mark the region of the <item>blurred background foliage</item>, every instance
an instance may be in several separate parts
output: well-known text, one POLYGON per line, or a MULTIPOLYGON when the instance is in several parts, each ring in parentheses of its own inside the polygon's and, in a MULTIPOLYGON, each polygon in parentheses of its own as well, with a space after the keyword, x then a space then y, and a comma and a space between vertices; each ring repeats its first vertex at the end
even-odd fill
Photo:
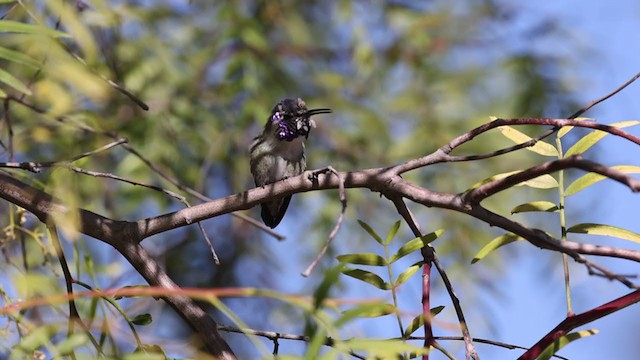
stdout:
MULTIPOLYGON (((557 19, 528 17, 515 2, 495 0, 466 2, 438 0, 424 1, 183 1, 76 1, 50 0, 42 1, 1 1, 0 10, 4 20, 40 25, 58 33, 6 31, 0 35, 0 47, 25 55, 25 61, 0 59, 0 67, 26 87, 2 80, 0 90, 45 110, 42 115, 14 102, 9 103, 16 161, 63 160, 112 142, 109 132, 128 139, 129 144, 167 174, 210 197, 221 197, 253 187, 248 165, 247 146, 262 127, 273 104, 283 97, 302 97, 310 107, 331 107, 335 113, 317 118, 318 125, 307 142, 308 162, 311 169, 331 165, 340 171, 387 166, 430 153, 454 137, 489 120, 490 115, 506 117, 566 116, 576 108, 569 95, 574 91, 569 54, 581 51, 565 41, 563 51, 549 52, 547 44, 570 35, 557 19), (113 80, 146 102, 151 108, 146 112, 104 80, 113 80), (96 131, 82 130, 86 124, 96 131)), ((194 226, 159 235, 143 243, 167 268, 174 281, 185 287, 256 286, 308 293, 320 279, 300 280, 298 274, 316 254, 340 212, 337 191, 297 194, 279 231, 289 237, 283 244, 236 218, 225 216, 204 223, 221 257, 222 266, 214 266, 202 236, 194 226)), ((67 202, 113 218, 134 220, 181 208, 181 204, 163 194, 120 182, 77 174, 61 167, 35 174, 13 171, 15 175, 47 190, 67 202)), ((434 243, 452 273, 460 271, 482 244, 496 235, 457 214, 412 207, 424 229, 446 228, 445 240, 434 243)), ((457 193, 493 174, 522 168, 539 160, 524 153, 482 162, 438 165, 406 175, 410 179, 430 189, 457 193)), ((365 251, 369 243, 355 219, 378 225, 383 234, 398 217, 392 205, 374 193, 349 190, 347 220, 323 266, 333 266, 337 252, 365 251)), ((104 288, 142 282, 114 251, 90 238, 76 237, 71 223, 65 237, 74 240, 72 262, 96 266, 95 286, 104 288)), ((84 169, 106 172, 177 191, 137 157, 119 147, 74 163, 84 169)), ((276 330, 284 316, 271 314, 274 302, 242 299, 227 302, 251 326, 276 330)), ((484 135, 461 150, 467 153, 484 153, 511 144, 498 134, 484 135)), ((8 236, 2 246, 8 262, 1 265, 5 272, 22 272, 20 242, 8 236)), ((34 248, 30 270, 59 274, 55 259, 34 248)), ((496 211, 507 214, 510 208, 500 202, 528 194, 507 192, 488 204, 496 211)), ((487 281, 486 274, 468 274, 454 283, 459 288, 487 281)), ((187 333, 178 326, 158 326, 157 333, 169 337, 187 333)), ((2 161, 9 161, 6 115, 2 127, 2 161)), ((301 330, 299 321, 285 318, 283 329, 301 330)), ((5 224, 16 209, 2 204, 5 224)), ((403 227, 399 235, 411 240, 409 230, 403 227)), ((417 307, 419 297, 409 299, 417 307)), ((247 213, 257 218, 256 210, 247 213)))

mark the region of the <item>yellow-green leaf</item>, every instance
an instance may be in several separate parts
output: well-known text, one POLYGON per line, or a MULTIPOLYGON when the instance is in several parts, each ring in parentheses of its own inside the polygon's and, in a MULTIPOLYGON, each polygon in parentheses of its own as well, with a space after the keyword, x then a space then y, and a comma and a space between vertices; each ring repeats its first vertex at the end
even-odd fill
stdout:
POLYGON ((377 303, 375 304, 367 304, 361 305, 343 312, 341 317, 337 322, 336 320, 335 326, 338 327, 353 319, 358 318, 372 318, 384 316, 397 312, 397 309, 393 305, 386 303, 377 303))
MULTIPOLYGON (((404 336, 407 337, 413 334, 413 333, 424 325, 424 316, 425 315, 421 314, 417 316, 416 316, 405 330, 404 332, 404 336)), ((430 309, 430 313, 431 317, 433 317, 440 313, 445 307, 443 306, 438 306, 430 309)))
POLYGON ((382 266, 387 265, 386 260, 382 257, 376 254, 370 253, 362 253, 358 254, 348 254, 337 256, 337 259, 341 262, 353 264, 367 265, 376 266, 382 266))
POLYGON ((40 68, 40 62, 29 56, 24 54, 24 53, 5 48, 6 47, 0 47, 0 58, 1 58, 17 63, 28 66, 32 68, 40 68))
POLYGON ((549 360, 556 353, 562 348, 571 342, 575 340, 587 337, 593 335, 597 334, 599 331, 595 329, 589 330, 584 330, 568 334, 559 338, 547 347, 536 359, 539 360, 549 360))
MULTIPOLYGON (((565 192, 565 196, 569 196, 574 194, 592 185, 605 179, 606 177, 602 175, 595 173, 588 173, 577 179, 566 188, 565 192)), ((611 168, 620 171, 626 174, 636 174, 640 173, 640 166, 624 165, 620 165, 618 166, 614 166, 611 168)))
MULTIPOLYGON (((538 177, 517 184, 514 186, 527 186, 535 188, 544 189, 548 189, 558 187, 558 183, 550 174, 545 174, 538 177)), ((516 174, 522 171, 517 169, 517 171, 513 171, 494 175, 479 182, 473 185, 469 190, 471 190, 487 183, 497 180, 516 174)))
POLYGON ((394 287, 396 287, 403 284, 420 269, 423 263, 422 259, 421 261, 418 262, 412 265, 401 273, 397 278, 395 282, 394 283, 394 287))
POLYGON ((27 95, 31 95, 31 90, 19 80, 9 73, 1 69, 0 70, 0 82, 4 83, 21 92, 27 95))
POLYGON ((57 332, 59 325, 44 325, 36 328, 29 334, 23 338, 17 346, 20 349, 26 351, 33 351, 37 349, 47 343, 51 341, 51 339, 57 332))
POLYGON ((359 225, 372 237, 379 243, 382 245, 384 245, 384 243, 380 236, 366 223, 360 220, 358 220, 359 225))
MULTIPOLYGON (((588 134, 583 137, 578 141, 570 148, 565 152, 565 157, 583 153, 598 142, 603 138, 609 133, 601 130, 597 130, 588 134)), ((640 121, 634 120, 630 121, 625 121, 614 123, 609 125, 618 128, 623 128, 640 124, 640 121)))
POLYGON ((552 176, 548 174, 545 174, 518 184, 515 186, 528 186, 534 188, 542 189, 546 189, 557 188, 559 185, 556 179, 552 176))
MULTIPOLYGON (((532 138, 525 134, 509 126, 502 126, 498 128, 505 137, 517 144, 525 143, 532 140, 532 138)), ((537 141, 534 145, 526 148, 527 150, 532 151, 541 155, 546 156, 557 157, 558 155, 557 149, 553 146, 543 141, 537 141)))
POLYGON ((89 342, 89 338, 86 334, 82 332, 83 333, 74 333, 69 337, 63 340, 54 347, 60 355, 67 355, 79 347, 84 345, 89 342))
POLYGON ((574 233, 580 233, 594 235, 609 236, 632 241, 640 243, 640 234, 621 228, 609 225, 598 224, 592 223, 582 223, 573 226, 568 229, 567 228, 567 232, 574 233))
POLYGON ((511 214, 526 212, 555 212, 559 210, 558 206, 554 203, 547 201, 535 201, 532 202, 521 204, 515 207, 511 210, 511 214))
POLYGON ((422 248, 442 235, 444 231, 442 228, 433 232, 411 240, 406 243, 394 254, 390 257, 389 264, 393 263, 403 257, 417 250, 422 248))
POLYGON ((385 245, 390 243, 393 239, 397 233, 399 229, 400 225, 400 220, 396 221, 389 231, 385 240, 385 245))
POLYGON ((378 288, 383 290, 387 290, 391 289, 391 284, 387 283, 381 278, 377 275, 371 272, 365 270, 359 269, 351 269, 347 268, 342 272, 346 275, 357 279, 372 285, 378 288))
POLYGON ((474 257, 471 262, 472 264, 477 262, 482 259, 495 250, 503 246, 511 243, 517 241, 524 239, 517 235, 510 233, 508 233, 495 238, 482 248, 474 257))
POLYGON ((48 35, 54 37, 69 37, 66 33, 59 31, 47 28, 41 25, 29 24, 21 22, 8 20, 0 20, 0 32, 20 33, 31 34, 43 34, 48 35))

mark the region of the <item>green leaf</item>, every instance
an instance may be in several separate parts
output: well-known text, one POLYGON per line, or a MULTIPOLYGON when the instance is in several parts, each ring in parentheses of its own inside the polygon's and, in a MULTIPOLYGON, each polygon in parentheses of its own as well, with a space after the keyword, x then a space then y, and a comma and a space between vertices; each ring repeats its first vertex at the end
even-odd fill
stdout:
POLYGON ((370 236, 373 237, 376 241, 382 245, 384 245, 384 243, 381 238, 369 225, 364 222, 360 220, 358 220, 359 225, 365 230, 369 233, 370 236))
POLYGON ((559 338, 547 347, 535 360, 548 360, 556 353, 562 348, 568 344, 573 341, 593 335, 597 334, 599 331, 595 329, 588 330, 584 330, 568 334, 559 338))
POLYGON ((515 207, 511 210, 511 214, 526 212, 556 212, 559 210, 558 206, 554 203, 547 201, 535 201, 532 202, 521 204, 515 207))
MULTIPOLYGON (((404 331, 404 337, 407 337, 413 334, 413 333, 424 325, 424 316, 425 315, 421 314, 417 316, 416 316, 404 331)), ((445 307, 446 306, 438 306, 431 309, 430 312, 431 317, 434 317, 442 311, 445 307)))
POLYGON ((542 189, 546 189, 557 188, 559 185, 556 179, 552 176, 548 174, 543 175, 539 176, 530 180, 518 184, 515 186, 528 186, 534 188, 542 189))
POLYGON ((55 348, 60 355, 67 355, 74 351, 79 347, 89 342, 89 337, 84 333, 74 333, 69 337, 65 339, 56 345, 55 348))
POLYGON ((320 309, 324 301, 329 295, 331 287, 337 284, 337 280, 339 276, 346 268, 345 263, 341 263, 326 271, 322 281, 318 288, 314 292, 314 309, 320 309))
POLYGON ((511 243, 517 241, 524 239, 517 235, 510 233, 508 233, 495 238, 486 245, 476 254, 474 258, 471 262, 473 264, 477 262, 482 259, 495 250, 503 246, 511 243))
MULTIPOLYGON (((597 130, 590 133, 583 137, 578 141, 570 148, 566 151, 565 156, 566 157, 577 154, 583 153, 598 142, 608 134, 606 131, 597 130)), ((618 128, 623 128, 640 124, 640 121, 634 120, 630 121, 624 121, 611 124, 609 125, 618 128)))
MULTIPOLYGON (((509 126, 502 126, 498 128, 505 137, 517 144, 524 143, 533 139, 525 134, 509 126)), ((555 147, 543 141, 538 141, 532 146, 526 148, 527 150, 532 151, 541 155, 546 156, 556 157, 559 155, 555 147)))
POLYGON ((397 359, 399 354, 414 352, 419 355, 425 355, 429 353, 429 350, 422 347, 396 340, 366 339, 352 339, 340 343, 339 347, 359 352, 366 352, 367 358, 376 359, 374 358, 389 359, 397 359))
POLYGON ((397 310, 393 305, 386 303, 377 303, 375 304, 369 304, 361 305, 343 312, 341 317, 336 321, 335 326, 338 327, 354 319, 359 318, 372 318, 384 316, 398 312, 397 310))
MULTIPOLYGON (((565 192, 565 196, 573 195, 582 190, 596 183, 606 179, 606 177, 602 175, 595 173, 589 173, 584 175, 577 179, 566 188, 565 192)), ((620 171, 626 174, 636 174, 640 173, 640 166, 624 165, 620 165, 618 166, 614 166, 611 168, 620 171)))
POLYGON ((59 327, 58 325, 48 325, 39 327, 34 330, 29 334, 23 338, 18 345, 16 345, 19 349, 30 352, 35 350, 49 342, 50 342, 52 337, 56 334, 59 327))
MULTIPOLYGON (((544 189, 548 189, 558 187, 557 181, 551 175, 545 174, 538 177, 516 184, 515 186, 527 186, 535 188, 544 189)), ((505 178, 518 173, 522 170, 517 170, 513 171, 494 175, 479 182, 470 187, 468 190, 472 190, 480 186, 493 181, 505 178)))
POLYGON ((28 66, 32 68, 36 69, 40 67, 40 62, 31 57, 20 52, 8 49, 4 47, 0 47, 0 57, 10 61, 28 66))
POLYGON ((357 279, 372 285, 379 289, 386 290, 391 289, 391 284, 387 283, 381 278, 377 275, 368 271, 360 269, 348 269, 348 268, 342 271, 346 275, 357 279))
POLYGON ((385 240, 384 245, 388 245, 393 239, 397 233, 399 229, 400 225, 400 220, 396 221, 389 231, 385 240))
POLYGON ((609 225, 605 225, 592 223, 582 223, 570 227, 566 232, 573 233, 578 233, 594 235, 608 236, 623 239, 640 243, 640 234, 621 228, 609 225))
POLYGON ((58 38, 59 37, 70 37, 66 33, 59 31, 47 28, 43 26, 34 24, 29 24, 21 22, 8 20, 0 20, 0 32, 20 33, 31 34, 43 34, 58 38))
POLYGON ((337 259, 341 262, 345 263, 365 265, 378 266, 383 266, 387 265, 386 260, 382 257, 376 254, 372 253, 362 253, 358 254, 348 254, 337 256, 337 259))
POLYGON ((573 126, 563 126, 558 132, 558 137, 561 138, 574 128, 573 126))
POLYGON ((0 70, 0 82, 4 83, 21 92, 27 95, 31 95, 32 93, 30 89, 19 80, 9 73, 1 69, 0 70))
POLYGON ((406 243, 394 254, 390 258, 389 262, 390 264, 409 254, 422 248, 431 242, 437 239, 444 231, 442 228, 433 232, 411 240, 406 243))
POLYGON ((420 269, 424 262, 422 260, 412 265, 405 270, 399 275, 394 283, 394 287, 396 287, 404 283, 420 269))
POLYGON ((148 313, 144 313, 142 314, 136 315, 131 321, 134 325, 144 326, 148 325, 152 323, 152 315, 148 313))

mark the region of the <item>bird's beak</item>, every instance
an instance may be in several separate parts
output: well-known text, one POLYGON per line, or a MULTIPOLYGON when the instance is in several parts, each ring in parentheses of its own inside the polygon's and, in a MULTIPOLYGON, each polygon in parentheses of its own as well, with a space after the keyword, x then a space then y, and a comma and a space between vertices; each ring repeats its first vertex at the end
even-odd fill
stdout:
POLYGON ((309 110, 305 113, 305 116, 309 117, 313 115, 319 114, 330 113, 332 112, 332 110, 327 108, 321 108, 317 109, 313 109, 309 110))

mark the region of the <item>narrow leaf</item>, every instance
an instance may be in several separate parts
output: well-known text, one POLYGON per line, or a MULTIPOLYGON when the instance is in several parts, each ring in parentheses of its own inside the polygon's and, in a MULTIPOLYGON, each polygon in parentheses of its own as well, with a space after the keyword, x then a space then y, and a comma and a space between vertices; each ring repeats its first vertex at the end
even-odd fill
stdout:
POLYGON ((534 188, 542 189, 546 189, 557 188, 559 185, 556 179, 552 176, 548 174, 543 175, 539 176, 530 180, 518 184, 515 186, 528 186, 534 188))
POLYGON ((390 264, 411 253, 422 248, 436 239, 441 236, 444 231, 442 228, 433 232, 411 240, 406 243, 394 254, 390 258, 389 262, 390 264))
POLYGON ((31 34, 43 34, 48 35, 54 37, 69 37, 66 33, 59 31, 47 28, 41 25, 29 24, 21 22, 8 20, 0 20, 0 32, 20 33, 31 34))
POLYGON ((9 73, 1 69, 0 70, 0 82, 4 83, 21 92, 27 95, 31 95, 32 94, 30 89, 19 80, 9 73))
POLYGON ((522 238, 512 233, 508 233, 495 238, 486 245, 476 254, 474 258, 471 262, 473 264, 477 262, 482 259, 495 250, 503 246, 511 243, 515 241, 523 240, 522 238))
POLYGON ((360 269, 346 269, 342 271, 346 275, 357 279, 372 285, 378 288, 383 290, 387 290, 391 289, 391 284, 387 283, 381 278, 377 275, 368 271, 360 269))
POLYGON ((551 202, 547 201, 535 201, 532 202, 521 204, 515 207, 511 210, 511 214, 526 212, 557 212, 559 209, 557 205, 551 202))
MULTIPOLYGON (((605 179, 606 177, 602 175, 595 173, 588 173, 575 180, 575 181, 568 186, 565 192, 565 196, 573 195, 582 190, 592 185, 605 179)), ((640 166, 624 165, 620 165, 611 167, 616 170, 620 171, 626 174, 636 174, 640 173, 640 166)))
POLYGON ((379 243, 382 245, 384 245, 384 243, 381 238, 369 225, 364 222, 360 220, 358 220, 359 225, 372 237, 379 243))
POLYGON ((591 329, 589 330, 584 330, 572 333, 566 335, 561 337, 548 346, 536 359, 539 360, 549 360, 556 353, 562 348, 568 344, 573 341, 593 335, 597 334, 599 331, 595 329, 591 329))
MULTIPOLYGON (((598 142, 608 134, 606 131, 597 130, 590 133, 583 137, 578 141, 570 148, 566 151, 565 156, 567 157, 572 155, 579 154, 583 153, 598 142)), ((614 123, 609 125, 618 128, 623 128, 640 124, 640 121, 635 120, 631 121, 625 121, 614 123)))
MULTIPOLYGON (((505 137, 517 144, 525 143, 532 140, 532 138, 510 126, 502 126, 498 128, 505 137)), ((543 141, 538 141, 532 146, 526 148, 527 150, 532 151, 541 155, 546 156, 557 157, 558 155, 557 149, 553 146, 543 141)))
POLYGON ((84 345, 89 342, 88 336, 84 333, 74 333, 69 337, 65 339, 55 346, 55 348, 60 355, 67 355, 74 351, 79 347, 84 345))
POLYGON ((423 263, 422 259, 421 261, 418 262, 412 265, 402 272, 397 278, 394 283, 394 287, 400 286, 404 283, 420 269, 423 263))
POLYGON ((148 325, 152 323, 152 315, 148 313, 144 313, 142 314, 136 315, 131 321, 134 325, 144 326, 148 325))
POLYGON ((573 226, 568 229, 567 228, 567 232, 574 233, 580 233, 594 235, 609 236, 636 242, 640 244, 640 234, 621 228, 609 225, 605 225, 592 223, 582 223, 573 226))
POLYGON ((334 324, 337 328, 343 324, 356 318, 372 318, 384 316, 397 312, 397 309, 393 305, 386 303, 378 303, 374 304, 369 304, 361 305, 343 312, 341 318, 334 324))
POLYGON ((348 349, 354 351, 361 351, 366 352, 367 358, 376 359, 395 359, 401 354, 410 352, 414 352, 419 355, 425 355, 429 353, 429 349, 404 342, 396 340, 366 339, 352 339, 342 342, 339 344, 348 349))
POLYGON ((4 47, 0 47, 0 57, 10 61, 28 66, 36 69, 40 67, 40 62, 31 57, 20 52, 8 49, 4 47))
MULTIPOLYGON (((421 314, 417 316, 416 316, 404 331, 404 337, 407 337, 413 334, 413 333, 424 325, 424 316, 425 315, 421 314)), ((443 306, 438 306, 431 309, 430 312, 431 317, 434 317, 442 311, 445 307, 443 306)))
MULTIPOLYGON (((517 184, 514 186, 527 186, 535 188, 544 189, 548 189, 557 187, 558 185, 557 181, 551 175, 545 174, 538 177, 517 184)), ((475 189, 480 186, 493 181, 505 178, 518 173, 522 170, 518 170, 494 175, 479 182, 475 184, 467 190, 475 189)))
POLYGON ((558 132, 558 137, 561 138, 574 128, 573 126, 563 126, 558 132))
POLYGON ((353 264, 365 265, 378 266, 383 266, 387 265, 386 260, 382 257, 376 254, 372 253, 362 253, 358 254, 348 254, 337 256, 337 260, 341 262, 353 264))
POLYGON ((26 351, 33 351, 37 349, 47 343, 50 342, 52 337, 56 334, 59 327, 58 325, 48 325, 39 327, 34 330, 28 335, 23 338, 17 346, 20 349, 26 351))
POLYGON ((385 240, 385 245, 389 244, 393 239, 397 233, 399 229, 400 225, 400 220, 396 221, 389 231, 385 240))

